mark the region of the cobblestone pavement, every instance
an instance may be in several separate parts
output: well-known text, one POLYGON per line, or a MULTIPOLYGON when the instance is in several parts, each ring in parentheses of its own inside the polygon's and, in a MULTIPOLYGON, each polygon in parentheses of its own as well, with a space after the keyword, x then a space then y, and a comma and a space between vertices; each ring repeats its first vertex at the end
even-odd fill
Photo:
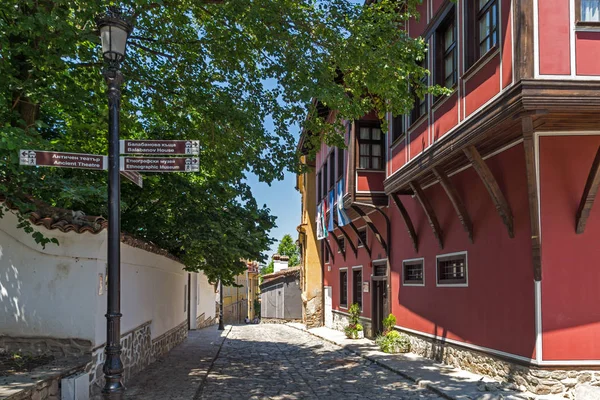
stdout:
POLYGON ((438 395, 420 387, 398 375, 334 345, 301 331, 286 326, 265 324, 260 325, 234 326, 228 336, 206 379, 197 393, 196 400, 213 399, 408 399, 442 399, 438 395))

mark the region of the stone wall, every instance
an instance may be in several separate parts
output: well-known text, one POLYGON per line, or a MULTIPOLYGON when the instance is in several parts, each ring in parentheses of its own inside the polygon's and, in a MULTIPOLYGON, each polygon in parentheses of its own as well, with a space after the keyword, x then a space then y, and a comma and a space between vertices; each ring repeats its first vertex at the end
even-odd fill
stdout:
POLYGON ((318 290, 312 295, 314 296, 306 300, 304 297, 305 294, 303 292, 303 317, 304 323, 308 329, 323 326, 323 306, 322 308, 323 301, 322 294, 322 290, 318 290))
POLYGON ((196 329, 201 329, 206 327, 211 326, 216 324, 218 320, 217 317, 209 318, 205 318, 205 313, 202 313, 201 315, 197 317, 196 321, 197 325, 196 329))
MULTIPOLYGON (((343 331, 349 324, 349 315, 333 309, 333 329, 343 331)), ((364 333, 366 337, 372 338, 373 336, 372 324, 370 319, 364 317, 360 317, 360 322, 363 326, 364 333)))
POLYGON ((0 350, 9 353, 20 353, 24 355, 52 355, 57 359, 69 357, 78 357, 91 354, 92 349, 92 345, 91 341, 82 339, 60 339, 45 337, 18 337, 0 336, 0 350))
POLYGON ((60 382, 63 377, 62 375, 57 375, 37 384, 36 386, 30 389, 22 391, 15 395, 9 397, 5 400, 60 400, 60 382))
POLYGON ((188 332, 188 321, 184 321, 174 328, 166 332, 162 335, 156 338, 152 342, 152 357, 150 362, 153 362, 157 359, 165 355, 174 347, 180 343, 187 338, 188 332))
MULTIPOLYGON (((124 368, 123 376, 125 383, 134 375, 142 370, 152 362, 151 327, 151 321, 148 321, 133 330, 121 335, 121 341, 122 351, 121 358, 124 368)), ((86 372, 89 373, 90 385, 90 394, 92 398, 99 395, 104 385, 104 375, 102 370, 105 360, 104 345, 95 349, 92 355, 92 361, 86 366, 86 372)))
POLYGON ((600 387, 600 371, 584 370, 552 369, 521 365, 505 360, 497 358, 489 354, 453 344, 400 330, 409 337, 411 344, 411 352, 439 362, 487 376, 501 382, 508 382, 521 391, 528 391, 537 395, 559 395, 571 399, 575 398, 575 391, 579 386, 588 385, 600 387))
POLYGON ((293 319, 273 318, 261 318, 260 324, 278 324, 297 323, 301 323, 303 322, 299 319, 293 319))

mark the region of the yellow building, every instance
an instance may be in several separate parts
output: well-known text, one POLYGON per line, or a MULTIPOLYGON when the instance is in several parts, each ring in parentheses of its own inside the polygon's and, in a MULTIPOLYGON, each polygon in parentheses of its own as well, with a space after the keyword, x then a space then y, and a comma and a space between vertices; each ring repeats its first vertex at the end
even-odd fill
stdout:
POLYGON ((251 261, 247 263, 248 268, 246 273, 248 285, 247 286, 247 314, 250 320, 254 319, 260 313, 260 304, 256 310, 257 303, 260 298, 259 281, 259 266, 257 261, 251 261))
POLYGON ((303 304, 302 319, 308 328, 323 326, 323 283, 319 244, 316 238, 316 189, 314 163, 309 160, 306 154, 306 148, 307 132, 302 132, 298 148, 302 155, 301 162, 307 167, 306 172, 298 174, 296 188, 301 194, 301 222, 297 229, 299 234, 298 239, 300 254, 302 300, 303 304))
POLYGON ((235 277, 235 282, 237 286, 223 286, 223 320, 225 324, 229 324, 242 323, 247 315, 248 304, 248 282, 246 272, 235 277))

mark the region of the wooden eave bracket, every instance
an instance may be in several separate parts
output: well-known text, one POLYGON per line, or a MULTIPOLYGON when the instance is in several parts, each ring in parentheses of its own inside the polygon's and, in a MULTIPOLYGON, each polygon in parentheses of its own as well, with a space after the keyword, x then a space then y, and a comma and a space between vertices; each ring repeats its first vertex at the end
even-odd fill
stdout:
POLYGON ((533 272, 535 281, 541 281, 542 277, 540 228, 538 194, 538 178, 536 168, 534 142, 533 132, 534 133, 532 116, 522 118, 522 125, 523 143, 526 165, 526 169, 528 192, 529 211, 531 232, 532 260, 533 272))
POLYGON ((332 264, 333 263, 335 263, 334 254, 332 250, 328 240, 327 239, 327 238, 322 239, 325 241, 326 247, 330 254, 332 264))
POLYGON ((599 147, 589 173, 584 189, 583 193, 576 216, 576 234, 582 234, 585 230, 586 224, 595 200, 600 184, 600 147, 599 147))
POLYGON ((440 247, 440 249, 444 249, 442 235, 442 231, 438 220, 434 210, 422 189, 420 185, 417 181, 410 181, 409 184, 412 190, 413 190, 427 217, 431 227, 440 247))
POLYGON ((346 240, 346 241, 354 253, 355 257, 359 256, 358 255, 358 250, 357 248, 351 239, 349 235, 337 222, 338 221, 334 221, 335 226, 341 231, 346 240))
POLYGON ((336 243, 341 254, 342 254, 344 261, 346 261, 346 257, 345 250, 341 245, 341 244, 337 236, 332 232, 331 235, 334 240, 336 243))
POLYGON ((462 150, 479 176, 487 190, 494 204, 499 215, 507 228, 508 232, 510 238, 514 238, 514 227, 512 210, 491 171, 477 150, 474 146, 469 146, 462 150))
POLYGON ((377 240, 381 245, 385 252, 387 256, 388 253, 388 248, 387 244, 385 240, 369 216, 358 206, 352 204, 352 207, 365 221, 375 236, 377 240))
MULTIPOLYGON (((350 226, 357 236, 358 237, 360 236, 359 231, 355 224, 352 222, 350 222, 350 226)), ((371 256, 371 250, 367 243, 362 243, 363 246, 367 252, 369 256, 370 258, 371 256)))
POLYGON ((473 243, 473 224, 463 201, 455 187, 445 172, 438 167, 434 167, 432 170, 434 174, 439 180, 441 185, 445 191, 455 210, 460 221, 468 235, 470 242, 473 243))
POLYGON ((406 209, 397 194, 391 194, 393 200, 401 215, 407 229, 412 242, 416 253, 418 253, 418 237, 411 219, 406 209))

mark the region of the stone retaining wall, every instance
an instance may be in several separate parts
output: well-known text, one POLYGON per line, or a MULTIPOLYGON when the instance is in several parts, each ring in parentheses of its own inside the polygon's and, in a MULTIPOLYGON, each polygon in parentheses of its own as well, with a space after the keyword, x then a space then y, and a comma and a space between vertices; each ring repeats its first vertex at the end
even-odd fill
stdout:
POLYGON ((0 350, 9 353, 19 353, 25 355, 52 355, 57 359, 69 357, 79 357, 91 353, 92 349, 92 345, 91 341, 82 339, 60 339, 45 337, 18 337, 0 336, 0 350))
POLYGON ((62 378, 61 374, 39 383, 33 388, 26 390, 24 390, 17 394, 9 397, 5 400, 60 400, 60 382, 62 378))
POLYGON ((174 347, 180 343, 187 338, 188 332, 188 321, 186 320, 181 323, 177 326, 166 332, 162 335, 156 338, 152 342, 152 357, 150 362, 153 362, 157 359, 165 355, 174 347))
POLYGON ((411 344, 411 352, 430 359, 492 378, 498 381, 509 382, 515 385, 515 390, 528 391, 537 395, 561 395, 566 398, 574 399, 575 388, 582 385, 600 386, 600 371, 561 369, 544 369, 536 367, 521 365, 505 360, 497 358, 492 355, 457 345, 419 335, 398 329, 409 337, 411 344))
POLYGON ((205 313, 202 313, 201 315, 197 317, 196 321, 197 325, 196 329, 201 329, 210 326, 214 325, 218 322, 216 317, 210 318, 205 318, 205 313))
MULTIPOLYGON (((349 315, 333 309, 333 329, 343 331, 349 324, 349 315)), ((362 326, 363 324, 363 329, 365 337, 373 338, 373 333, 371 320, 364 317, 360 317, 360 322, 362 326)))
POLYGON ((297 323, 301 323, 303 322, 299 319, 293 319, 273 318, 262 318, 260 322, 262 324, 278 324, 297 323))
MULTIPOLYGON (((315 291, 314 296, 306 301, 303 301, 303 313, 304 323, 308 329, 322 326, 322 292, 322 290, 315 291)), ((304 293, 303 296, 304 299, 304 293)))

